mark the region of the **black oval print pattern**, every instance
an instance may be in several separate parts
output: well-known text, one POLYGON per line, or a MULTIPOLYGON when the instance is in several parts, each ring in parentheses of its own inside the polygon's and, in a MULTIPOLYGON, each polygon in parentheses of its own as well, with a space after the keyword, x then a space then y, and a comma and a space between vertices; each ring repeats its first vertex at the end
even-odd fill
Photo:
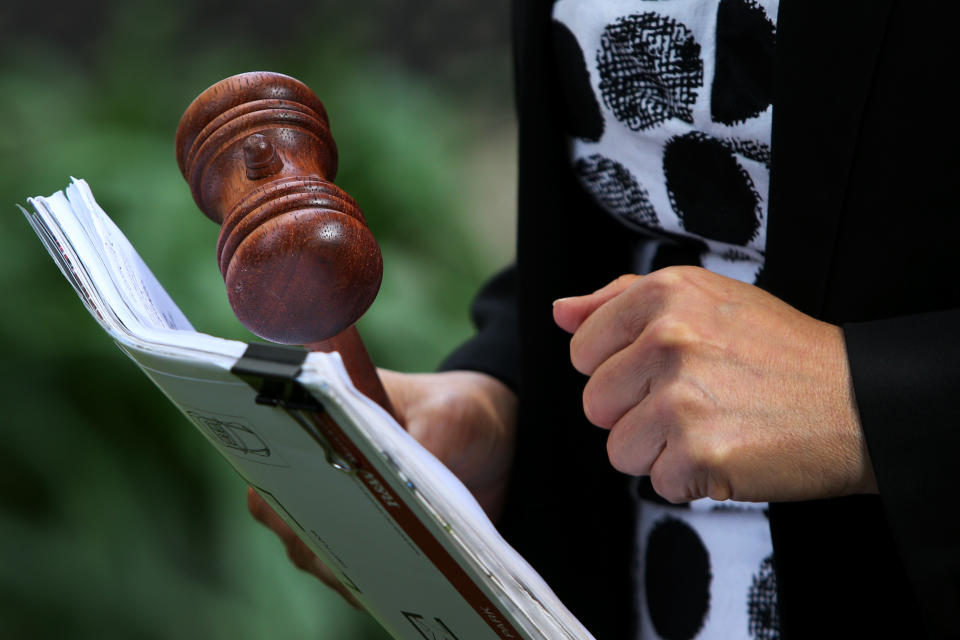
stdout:
POLYGON ((604 209, 635 230, 665 231, 671 236, 689 239, 690 250, 702 250, 698 263, 721 273, 753 282, 763 267, 770 154, 770 121, 776 29, 766 8, 755 0, 639 1, 618 4, 605 15, 603 2, 560 0, 555 7, 553 29, 555 61, 563 95, 562 118, 573 141, 573 167, 583 186, 604 209))

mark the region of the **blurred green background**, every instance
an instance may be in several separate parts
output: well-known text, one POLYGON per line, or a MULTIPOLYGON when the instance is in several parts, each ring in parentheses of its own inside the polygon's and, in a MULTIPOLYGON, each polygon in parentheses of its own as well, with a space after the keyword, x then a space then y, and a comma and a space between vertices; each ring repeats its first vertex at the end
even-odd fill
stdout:
POLYGON ((200 331, 251 340, 231 315, 214 257, 217 228, 196 210, 174 160, 173 137, 180 115, 193 98, 208 85, 237 72, 266 69, 287 73, 304 81, 325 101, 342 160, 338 183, 358 199, 383 250, 386 274, 379 298, 360 325, 368 346, 378 364, 405 370, 429 370, 470 331, 466 308, 478 283, 512 256, 514 164, 507 3, 448 0, 278 3, 155 1, 144 2, 6 3, 0 10, 0 159, 0 301, 0 638, 382 638, 378 626, 288 564, 278 541, 246 514, 243 483, 92 321, 14 206, 32 195, 47 195, 66 186, 71 175, 87 179, 101 205, 113 217, 200 331))

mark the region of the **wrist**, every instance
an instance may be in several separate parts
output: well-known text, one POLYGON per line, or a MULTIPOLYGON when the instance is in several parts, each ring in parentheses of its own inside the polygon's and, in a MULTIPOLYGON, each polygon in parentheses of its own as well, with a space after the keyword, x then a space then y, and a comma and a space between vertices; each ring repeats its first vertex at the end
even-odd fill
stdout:
POLYGON ((879 492, 861 421, 860 413, 858 408, 846 346, 846 339, 842 328, 830 325, 834 334, 836 342, 839 346, 838 360, 840 364, 845 392, 843 403, 843 414, 848 425, 848 430, 856 435, 856 440, 852 465, 853 471, 851 480, 844 495, 860 494, 875 494, 879 492))

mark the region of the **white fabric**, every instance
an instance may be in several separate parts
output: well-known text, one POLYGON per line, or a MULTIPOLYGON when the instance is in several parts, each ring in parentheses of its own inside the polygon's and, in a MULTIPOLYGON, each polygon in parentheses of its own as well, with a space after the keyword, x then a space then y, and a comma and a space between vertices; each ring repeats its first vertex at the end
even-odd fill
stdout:
MULTIPOLYGON (((558 0, 553 10, 555 32, 558 23, 573 35, 583 55, 589 82, 602 118, 602 135, 579 132, 570 138, 570 157, 585 187, 603 207, 633 229, 650 229, 700 241, 707 247, 700 255, 701 265, 717 273, 753 284, 763 267, 766 236, 772 106, 735 122, 720 122, 712 104, 712 81, 716 75, 717 23, 721 0, 558 0), (743 234, 743 242, 724 241, 691 231, 695 216, 681 207, 677 176, 690 169, 689 165, 676 168, 672 183, 666 154, 676 140, 688 140, 695 153, 713 150, 739 170, 736 174, 756 197, 753 232, 743 234), (658 79, 644 74, 665 70, 666 75, 658 79), (634 83, 636 94, 623 93, 634 83), (678 37, 688 48, 678 47, 678 37)), ((639 639, 680 638, 661 612, 660 624, 652 617, 645 585, 645 559, 650 546, 650 535, 659 525, 672 521, 673 528, 686 526, 696 534, 709 557, 709 597, 703 619, 687 639, 779 638, 778 625, 762 618, 771 610, 769 596, 774 585, 771 565, 772 545, 764 504, 719 503, 704 498, 685 508, 639 500, 635 571, 639 639)), ((772 40, 779 0, 741 0, 735 9, 769 20, 772 40)), ((641 273, 650 267, 657 252, 648 242, 635 258, 641 273)), ((569 63, 569 56, 559 54, 561 63, 569 63)), ((560 67, 561 74, 579 71, 560 67)))

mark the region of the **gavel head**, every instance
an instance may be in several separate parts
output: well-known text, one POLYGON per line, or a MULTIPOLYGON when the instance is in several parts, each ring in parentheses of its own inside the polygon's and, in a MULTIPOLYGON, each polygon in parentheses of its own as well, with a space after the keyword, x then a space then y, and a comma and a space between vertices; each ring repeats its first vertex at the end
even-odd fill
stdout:
POLYGON ((238 319, 253 333, 278 343, 302 344, 331 338, 354 323, 373 302, 383 277, 380 251, 355 201, 332 182, 337 170, 337 153, 323 105, 307 86, 291 77, 273 73, 253 72, 230 77, 208 88, 193 101, 182 117, 176 135, 176 152, 179 166, 201 211, 222 226, 217 247, 219 265, 227 286, 228 299, 238 319))

